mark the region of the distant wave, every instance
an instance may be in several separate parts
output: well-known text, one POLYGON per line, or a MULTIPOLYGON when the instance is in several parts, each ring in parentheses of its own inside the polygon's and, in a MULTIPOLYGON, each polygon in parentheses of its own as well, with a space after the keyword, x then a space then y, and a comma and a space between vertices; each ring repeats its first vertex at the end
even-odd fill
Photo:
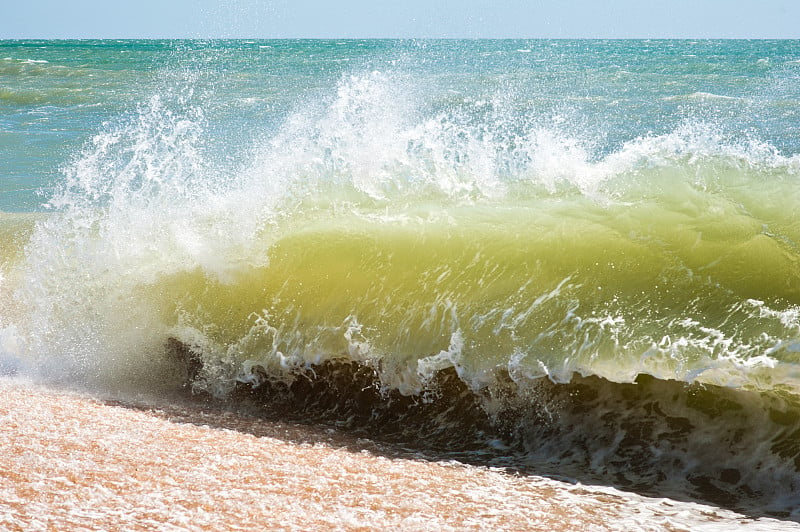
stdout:
POLYGON ((666 101, 687 100, 727 100, 732 101, 741 100, 741 98, 715 94, 706 92, 695 92, 690 94, 682 95, 671 96, 665 98, 666 101))

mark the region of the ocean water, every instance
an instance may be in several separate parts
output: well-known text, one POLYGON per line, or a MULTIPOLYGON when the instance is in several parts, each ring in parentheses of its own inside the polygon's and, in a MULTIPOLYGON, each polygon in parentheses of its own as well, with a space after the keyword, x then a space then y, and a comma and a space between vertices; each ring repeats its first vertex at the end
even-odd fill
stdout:
POLYGON ((245 401, 260 410, 422 446, 462 459, 547 471, 649 493, 669 493, 795 520, 800 502, 800 41, 360 41, 0 41, 0 371, 103 389, 165 391, 179 388, 220 401, 245 401))

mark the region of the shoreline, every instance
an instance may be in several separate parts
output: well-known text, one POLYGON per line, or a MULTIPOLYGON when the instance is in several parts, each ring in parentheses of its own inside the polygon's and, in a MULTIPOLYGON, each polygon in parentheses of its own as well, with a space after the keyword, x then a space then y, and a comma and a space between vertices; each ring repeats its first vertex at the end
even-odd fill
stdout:
POLYGON ((364 530, 368 529, 439 530, 491 529, 498 530, 800 530, 800 524, 768 518, 755 519, 710 505, 637 495, 608 487, 583 485, 536 475, 514 475, 500 469, 402 456, 388 446, 327 428, 267 420, 194 405, 105 399, 83 393, 56 390, 14 379, 0 378, 0 528, 11 530, 93 529, 226 530, 261 528, 320 530, 364 530))

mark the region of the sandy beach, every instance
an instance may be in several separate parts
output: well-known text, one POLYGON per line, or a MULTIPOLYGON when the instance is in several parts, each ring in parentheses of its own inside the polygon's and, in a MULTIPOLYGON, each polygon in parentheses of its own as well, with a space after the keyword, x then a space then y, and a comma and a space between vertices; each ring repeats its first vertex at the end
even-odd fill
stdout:
POLYGON ((538 476, 511 475, 502 470, 435 461, 403 454, 385 445, 322 428, 268 421, 209 408, 128 402, 98 398, 85 394, 50 389, 6 378, 0 381, 0 526, 4 530, 242 530, 256 529, 307 530, 766 530, 800 529, 796 523, 750 518, 703 504, 648 498, 600 486, 585 486, 538 476))

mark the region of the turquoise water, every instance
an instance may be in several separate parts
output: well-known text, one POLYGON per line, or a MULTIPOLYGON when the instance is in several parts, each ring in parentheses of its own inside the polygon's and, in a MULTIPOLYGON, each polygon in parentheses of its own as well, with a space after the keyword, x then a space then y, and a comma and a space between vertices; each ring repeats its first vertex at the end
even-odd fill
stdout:
POLYGON ((119 120, 155 94, 170 95, 178 111, 184 104, 202 109, 214 151, 247 150, 255 138, 274 133, 300 105, 324 105, 335 93, 337 84, 349 75, 359 75, 375 70, 393 78, 395 89, 419 117, 447 113, 484 122, 477 127, 494 129, 501 126, 523 133, 534 127, 553 128, 577 139, 593 159, 617 151, 624 143, 642 136, 668 134, 686 122, 710 124, 716 134, 754 139, 790 155, 798 151, 798 43, 794 41, 287 41, 3 41, 0 45, 0 116, 2 120, 2 209, 12 211, 35 209, 42 199, 32 195, 36 189, 59 179, 59 168, 107 121, 119 120))
POLYGON ((477 430, 523 462, 554 463, 645 490, 668 486, 736 506, 755 506, 789 516, 800 491, 800 221, 800 41, 293 41, 0 41, 0 243, 3 254, 0 317, 0 367, 9 372, 103 387, 180 387, 188 375, 191 390, 223 399, 253 388, 270 404, 329 421, 347 407, 379 417, 388 412, 403 419, 472 420, 453 434, 477 430), (408 397, 435 410, 417 412, 408 397))

